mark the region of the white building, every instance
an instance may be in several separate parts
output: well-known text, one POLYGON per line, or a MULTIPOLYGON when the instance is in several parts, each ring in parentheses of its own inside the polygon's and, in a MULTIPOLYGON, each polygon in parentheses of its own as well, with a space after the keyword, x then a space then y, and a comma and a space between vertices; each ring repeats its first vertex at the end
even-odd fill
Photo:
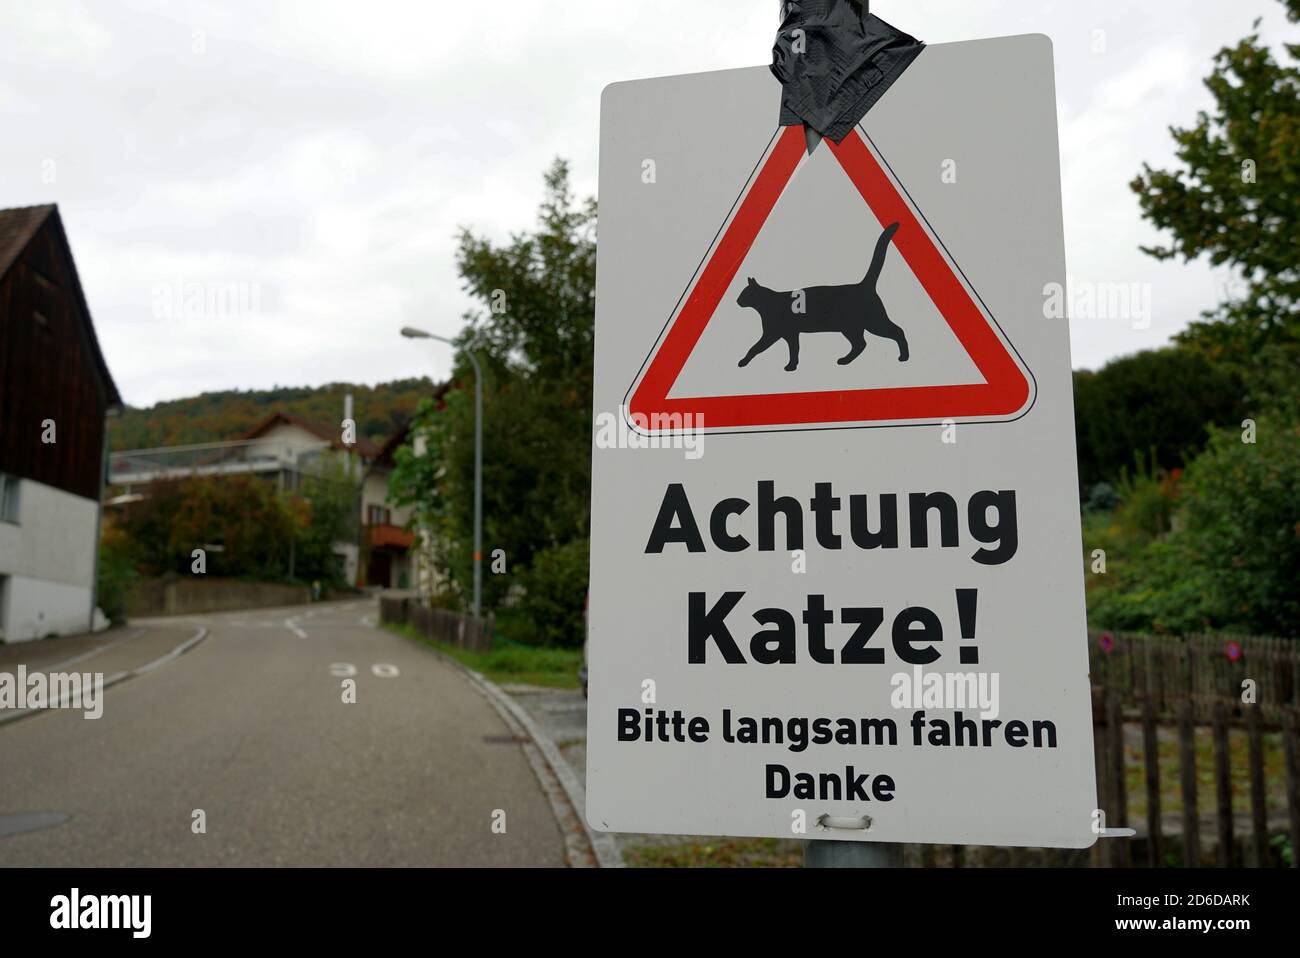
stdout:
POLYGON ((365 538, 366 564, 364 585, 408 589, 415 587, 417 576, 413 562, 417 537, 411 527, 413 506, 391 506, 388 488, 389 478, 395 466, 394 455, 407 437, 407 430, 403 429, 390 438, 368 465, 361 487, 361 516, 365 538))
MULTIPOLYGON (((279 480, 282 489, 297 491, 296 485, 302 472, 311 472, 323 457, 336 456, 347 462, 354 477, 361 477, 379 451, 374 444, 361 436, 352 444, 343 443, 342 425, 334 430, 278 410, 267 417, 244 436, 244 440, 258 444, 258 448, 273 448, 281 450, 281 460, 287 467, 280 472, 279 480)), ((360 543, 353 541, 335 542, 334 550, 344 581, 351 584, 358 584, 361 567, 360 543)), ((351 418, 351 409, 344 409, 344 419, 351 418)), ((350 407, 350 395, 346 400, 350 407)))
POLYGON ((98 345, 89 312, 57 208, 53 205, 0 211, 0 638, 9 643, 89 631, 95 626, 95 591, 100 501, 105 465, 105 416, 122 405, 98 345))
POLYGON ((359 435, 345 440, 342 423, 351 420, 351 397, 346 397, 340 426, 322 425, 279 410, 269 415, 237 440, 117 452, 111 455, 109 479, 120 494, 112 502, 129 502, 149 483, 191 475, 214 476, 252 473, 263 476, 285 492, 306 493, 305 483, 332 463, 344 462, 359 485, 357 521, 358 535, 351 541, 336 542, 333 549, 343 581, 362 587, 408 588, 412 581, 410 552, 415 537, 408 527, 412 508, 391 506, 388 495, 388 477, 394 465, 392 455, 407 431, 402 430, 382 447, 359 435))

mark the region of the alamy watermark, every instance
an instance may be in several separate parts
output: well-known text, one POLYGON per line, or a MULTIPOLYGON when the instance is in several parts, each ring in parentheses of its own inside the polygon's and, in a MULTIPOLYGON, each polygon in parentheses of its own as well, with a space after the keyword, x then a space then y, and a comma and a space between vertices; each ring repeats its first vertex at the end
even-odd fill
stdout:
POLYGON ((51 928, 57 930, 91 929, 96 930, 129 930, 136 939, 148 938, 151 934, 151 916, 152 896, 147 894, 99 895, 81 893, 79 888, 73 887, 67 895, 57 895, 50 899, 51 913, 49 923, 51 928))
POLYGON ((687 413, 651 413, 629 412, 628 407, 620 405, 616 413, 602 412, 595 416, 595 445, 601 449, 679 449, 684 451, 684 458, 694 460, 703 457, 704 419, 703 414, 687 413))
POLYGON ((260 284, 241 282, 188 282, 177 280, 169 283, 159 283, 153 287, 153 314, 155 319, 170 320, 223 320, 257 318, 262 313, 262 293, 260 284))
POLYGON ((7 710, 47 709, 81 709, 85 719, 100 719, 103 711, 103 673, 60 673, 28 672, 25 665, 18 665, 16 673, 0 673, 0 712, 7 710))
POLYGON ((1044 303, 1043 310, 1044 318, 1085 320, 1092 319, 1128 321, 1134 330, 1150 329, 1152 318, 1152 285, 1148 283, 1095 282, 1078 280, 1068 275, 1065 284, 1053 281, 1043 285, 1044 303))

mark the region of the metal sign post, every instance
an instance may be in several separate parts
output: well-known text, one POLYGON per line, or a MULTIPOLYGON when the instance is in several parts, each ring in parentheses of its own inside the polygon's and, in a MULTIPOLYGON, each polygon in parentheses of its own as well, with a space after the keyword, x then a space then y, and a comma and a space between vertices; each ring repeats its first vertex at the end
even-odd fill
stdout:
POLYGON ((811 840, 805 843, 805 867, 824 868, 898 868, 904 865, 902 844, 861 842, 830 840, 811 840))

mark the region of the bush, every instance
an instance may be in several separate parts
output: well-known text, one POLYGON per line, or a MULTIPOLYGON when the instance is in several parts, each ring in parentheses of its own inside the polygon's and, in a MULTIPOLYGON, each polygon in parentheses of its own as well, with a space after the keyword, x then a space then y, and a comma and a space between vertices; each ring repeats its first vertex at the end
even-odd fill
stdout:
POLYGON ((327 587, 345 586, 333 552, 335 542, 352 540, 356 535, 357 482, 346 474, 340 462, 326 459, 319 475, 302 475, 298 495, 279 494, 274 484, 256 476, 191 477, 150 484, 145 499, 131 506, 122 519, 122 532, 133 544, 139 571, 150 576, 192 574, 194 549, 205 549, 206 574, 259 581, 289 581, 291 553, 295 581, 319 581, 327 587))
POLYGON ((136 560, 130 541, 120 528, 110 524, 103 530, 100 541, 97 580, 96 603, 111 623, 118 624, 125 622, 127 600, 130 589, 139 577, 135 567, 136 560))
POLYGON ((1089 592, 1089 624, 1093 627, 1180 635, 1212 628, 1215 622, 1206 602, 1208 570, 1188 563, 1184 544, 1176 539, 1151 542, 1142 547, 1132 556, 1125 558, 1110 554, 1113 561, 1104 580, 1089 592))
POLYGON ((1227 425, 1241 420, 1241 384, 1236 374, 1213 364, 1203 354, 1187 348, 1170 347, 1116 359, 1097 371, 1077 371, 1074 375, 1076 430, 1081 490, 1090 490, 1096 483, 1113 482, 1121 470, 1131 463, 1135 453, 1152 452, 1156 465, 1167 470, 1182 466, 1206 444, 1209 425, 1227 425))
POLYGON ((1143 457, 1134 457, 1136 469, 1123 469, 1115 486, 1103 482, 1095 487, 1084 510, 1083 519, 1084 540, 1088 551, 1099 548, 1107 553, 1108 560, 1113 557, 1122 562, 1124 557, 1131 557, 1171 530, 1177 503, 1181 495, 1180 469, 1170 473, 1158 468, 1151 468, 1143 457))
POLYGON ((1127 519, 1128 500, 1104 523, 1089 523, 1087 548, 1106 547, 1110 566, 1106 577, 1090 577, 1089 614, 1095 627, 1181 632, 1215 629, 1287 636, 1300 636, 1300 429, 1275 414, 1258 418, 1256 443, 1244 443, 1239 429, 1216 432, 1205 451, 1189 465, 1182 479, 1171 532, 1143 540, 1165 507, 1152 504, 1146 491, 1133 499, 1134 522, 1127 519))
POLYGON ((589 573, 589 540, 583 538, 543 550, 535 555, 530 566, 522 575, 525 591, 517 608, 518 615, 527 619, 533 628, 533 636, 526 636, 541 645, 564 648, 578 648, 583 644, 585 632, 585 607, 589 573))
POLYGON ((154 576, 168 573, 191 574, 193 549, 205 548, 207 575, 267 579, 281 578, 287 573, 290 545, 297 528, 309 520, 309 509, 293 507, 271 484, 259 478, 241 475, 224 477, 193 477, 151 484, 144 500, 129 507, 121 526, 137 551, 141 572, 154 576))
POLYGON ((1217 434, 1206 451, 1188 471, 1188 501, 1183 513, 1187 526, 1178 534, 1186 539, 1190 562, 1214 573, 1206 578, 1206 602, 1216 625, 1278 635, 1300 635, 1300 426, 1271 415, 1259 416, 1255 443, 1243 442, 1240 430, 1225 430, 1217 434))

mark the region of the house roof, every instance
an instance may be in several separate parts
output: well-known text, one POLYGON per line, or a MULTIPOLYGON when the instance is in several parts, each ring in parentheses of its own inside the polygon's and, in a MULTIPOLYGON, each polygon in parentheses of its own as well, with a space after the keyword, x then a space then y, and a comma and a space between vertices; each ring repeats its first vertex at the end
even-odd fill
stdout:
POLYGON ((407 419, 398 430, 385 441, 375 458, 375 465, 392 469, 395 465, 395 451, 407 441, 411 426, 411 420, 407 419))
MULTIPOLYGON (((410 441, 414 416, 406 416, 400 426, 385 442, 379 449, 374 461, 374 467, 391 469, 395 467, 395 454, 398 448, 410 441)), ((449 380, 436 386, 433 396, 436 408, 441 409, 445 407, 445 398, 453 383, 449 380)))
POLYGON ((0 210, 0 279, 6 274, 18 260, 39 230, 49 222, 66 260, 71 277, 74 295, 91 356, 103 388, 107 405, 111 408, 121 407, 122 401, 102 353, 95 333, 91 316, 79 279, 69 243, 56 204, 0 210))
POLYGON ((274 425, 281 424, 294 425, 329 443, 332 447, 340 449, 350 449, 359 453, 363 459, 372 460, 380 453, 380 447, 367 438, 359 435, 352 446, 345 446, 338 432, 287 412, 275 411, 262 420, 244 435, 243 439, 257 439, 274 425))
POLYGON ((54 205, 43 205, 29 207, 0 210, 0 276, 4 275, 21 254, 31 239, 43 224, 50 213, 56 209, 54 205))

